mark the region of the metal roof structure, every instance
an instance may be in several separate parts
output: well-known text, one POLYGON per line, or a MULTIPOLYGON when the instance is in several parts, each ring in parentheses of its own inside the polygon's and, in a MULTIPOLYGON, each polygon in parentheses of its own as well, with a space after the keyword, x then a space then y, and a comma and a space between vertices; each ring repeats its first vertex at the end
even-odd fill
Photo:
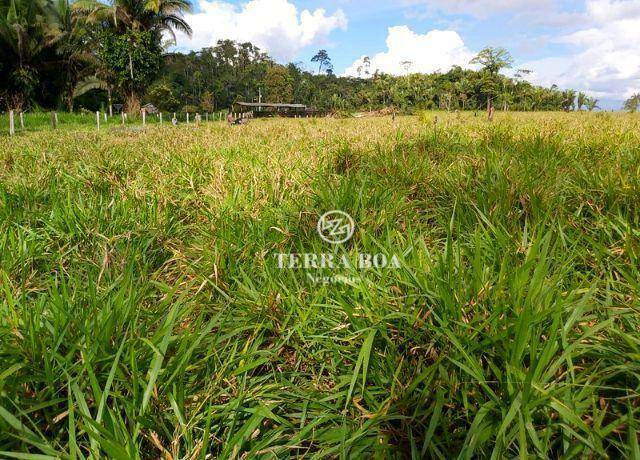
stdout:
POLYGON ((264 108, 286 108, 305 109, 308 107, 303 104, 297 104, 275 103, 256 103, 240 102, 236 102, 235 104, 243 107, 264 108))

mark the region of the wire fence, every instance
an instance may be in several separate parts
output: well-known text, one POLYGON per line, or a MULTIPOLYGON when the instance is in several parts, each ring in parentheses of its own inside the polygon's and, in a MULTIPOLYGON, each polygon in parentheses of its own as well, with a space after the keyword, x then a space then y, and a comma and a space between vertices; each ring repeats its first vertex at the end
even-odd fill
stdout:
MULTIPOLYGON (((62 129, 76 129, 80 127, 93 128, 99 130, 125 126, 126 127, 158 126, 162 125, 171 126, 175 124, 190 124, 226 121, 229 112, 225 110, 220 111, 195 113, 181 112, 170 113, 162 112, 153 113, 141 112, 134 116, 125 112, 109 114, 108 112, 83 112, 79 113, 59 112, 24 112, 12 111, 0 113, 0 135, 17 135, 21 133, 62 129)), ((242 118, 243 114, 231 114, 236 118, 242 118)))

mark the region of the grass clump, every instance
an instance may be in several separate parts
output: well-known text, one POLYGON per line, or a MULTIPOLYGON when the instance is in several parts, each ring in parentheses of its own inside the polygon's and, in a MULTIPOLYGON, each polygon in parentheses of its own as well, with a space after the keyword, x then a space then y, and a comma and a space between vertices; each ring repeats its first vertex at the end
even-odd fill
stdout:
POLYGON ((337 120, 266 120, 235 128, 212 122, 193 129, 158 127, 127 133, 78 127, 46 135, 34 132, 0 140, 0 292, 0 458, 257 458, 308 457, 312 458, 631 457, 638 454, 639 399, 640 218, 639 123, 637 117, 578 114, 497 114, 493 125, 469 114, 438 114, 438 124, 424 124, 411 117, 337 120), (397 253, 400 269, 341 267, 346 283, 313 284, 303 269, 278 269, 276 253, 332 253, 397 253), (314 229, 319 216, 332 208, 348 212, 357 223, 354 238, 338 249, 322 241, 314 229))

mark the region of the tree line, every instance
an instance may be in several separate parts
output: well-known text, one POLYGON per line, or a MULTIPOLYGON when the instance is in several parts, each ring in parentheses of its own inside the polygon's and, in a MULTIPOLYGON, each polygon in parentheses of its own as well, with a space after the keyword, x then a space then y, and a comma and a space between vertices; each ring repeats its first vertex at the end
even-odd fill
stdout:
POLYGON ((572 90, 536 86, 526 80, 529 70, 517 69, 508 77, 500 72, 513 66, 513 59, 503 48, 485 48, 471 62, 478 70, 454 67, 447 72, 424 74, 410 72, 411 61, 401 63, 407 71, 405 76, 393 76, 371 69, 371 60, 365 57, 356 77, 341 77, 334 74, 330 56, 326 50, 320 50, 311 60, 312 71, 305 69, 303 63, 280 64, 253 44, 222 40, 214 46, 188 53, 167 52, 178 30, 190 35, 191 30, 182 15, 192 9, 189 0, 116 0, 106 3, 97 0, 0 0, 0 106, 12 109, 96 109, 99 105, 123 104, 128 111, 136 114, 142 103, 151 103, 164 111, 212 111, 227 108, 236 101, 294 102, 306 104, 322 112, 368 110, 392 107, 398 110, 427 109, 462 110, 509 110, 532 111, 561 110, 594 110, 598 100, 572 90))

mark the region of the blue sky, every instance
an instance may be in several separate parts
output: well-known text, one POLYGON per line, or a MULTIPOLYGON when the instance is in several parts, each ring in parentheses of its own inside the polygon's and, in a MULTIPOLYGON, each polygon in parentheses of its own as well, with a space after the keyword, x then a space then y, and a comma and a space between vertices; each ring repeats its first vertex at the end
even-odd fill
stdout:
POLYGON ((364 75, 362 56, 368 56, 370 73, 376 70, 393 73, 445 71, 453 65, 468 65, 469 58, 485 46, 504 46, 512 53, 518 67, 534 71, 528 78, 535 83, 582 90, 601 99, 602 108, 619 108, 623 100, 640 90, 640 6, 640 0, 431 0, 366 1, 345 0, 194 0, 194 12, 186 16, 194 31, 192 38, 178 36, 178 49, 197 49, 214 44, 218 39, 225 38, 254 42, 281 62, 302 62, 311 70, 315 68, 309 61, 319 48, 328 49, 336 74, 364 75), (399 63, 410 61, 409 67, 399 63))

